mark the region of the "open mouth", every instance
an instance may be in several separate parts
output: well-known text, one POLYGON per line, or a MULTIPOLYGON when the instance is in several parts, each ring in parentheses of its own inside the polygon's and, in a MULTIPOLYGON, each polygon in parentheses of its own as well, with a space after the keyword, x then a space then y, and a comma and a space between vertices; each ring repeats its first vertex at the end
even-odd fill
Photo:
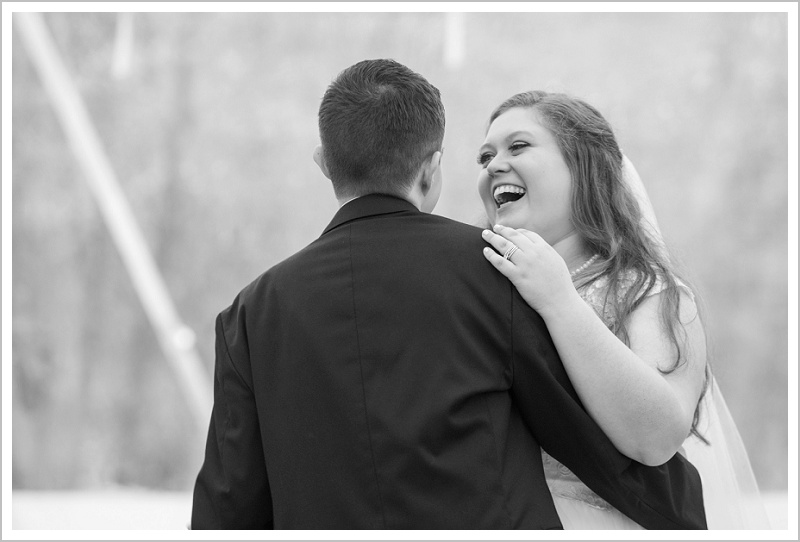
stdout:
POLYGON ((523 188, 518 186, 505 184, 507 185, 501 185, 496 187, 493 194, 494 200, 498 209, 504 205, 518 200, 526 194, 526 190, 523 188))

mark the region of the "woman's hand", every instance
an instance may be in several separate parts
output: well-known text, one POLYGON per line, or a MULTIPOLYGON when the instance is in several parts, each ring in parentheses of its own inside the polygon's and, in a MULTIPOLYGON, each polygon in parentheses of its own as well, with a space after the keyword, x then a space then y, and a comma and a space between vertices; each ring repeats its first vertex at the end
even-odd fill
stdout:
POLYGON ((523 229, 517 229, 496 225, 494 231, 484 230, 483 238, 495 248, 500 254, 487 247, 483 251, 485 257, 504 275, 511 281, 526 302, 543 316, 556 307, 562 306, 563 302, 571 296, 577 295, 572 283, 566 263, 556 251, 536 233, 523 229), (513 244, 517 247, 509 260, 503 256, 513 244))

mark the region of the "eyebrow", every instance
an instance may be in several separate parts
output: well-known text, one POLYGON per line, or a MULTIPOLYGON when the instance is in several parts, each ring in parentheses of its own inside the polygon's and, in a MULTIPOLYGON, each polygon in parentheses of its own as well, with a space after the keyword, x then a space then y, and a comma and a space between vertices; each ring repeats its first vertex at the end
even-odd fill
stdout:
MULTIPOLYGON (((535 138, 534 134, 528 131, 523 130, 519 130, 511 133, 507 135, 504 139, 504 141, 508 141, 513 139, 519 136, 527 136, 531 138, 535 138)), ((479 148, 479 152, 483 150, 486 146, 487 147, 492 145, 485 143, 479 148)))
POLYGON ((518 131, 513 132, 506 137, 506 140, 515 138, 516 137, 522 135, 528 136, 530 137, 534 137, 534 134, 528 131, 522 130, 518 131))

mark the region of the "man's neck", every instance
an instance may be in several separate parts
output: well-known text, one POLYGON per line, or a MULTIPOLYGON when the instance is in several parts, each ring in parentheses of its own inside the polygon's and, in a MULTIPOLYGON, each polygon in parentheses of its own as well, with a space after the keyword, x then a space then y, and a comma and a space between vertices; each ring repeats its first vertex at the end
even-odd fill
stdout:
POLYGON ((362 196, 354 196, 356 197, 338 199, 339 205, 340 208, 352 201, 362 196))
MULTIPOLYGON (((370 194, 362 194, 362 195, 346 198, 338 198, 339 207, 341 208, 348 203, 357 199, 361 197, 369 195, 370 194)), ((408 201, 414 205, 415 207, 419 208, 419 203, 413 200, 411 197, 407 196, 393 195, 395 197, 408 201)))

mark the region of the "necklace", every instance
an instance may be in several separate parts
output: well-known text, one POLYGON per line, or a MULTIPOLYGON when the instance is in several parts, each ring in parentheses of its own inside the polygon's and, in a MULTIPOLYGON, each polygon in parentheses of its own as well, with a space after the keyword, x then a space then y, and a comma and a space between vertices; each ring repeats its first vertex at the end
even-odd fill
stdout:
POLYGON ((571 278, 575 276, 579 273, 584 270, 594 262, 599 256, 599 254, 595 254, 580 266, 571 272, 570 275, 571 278))

